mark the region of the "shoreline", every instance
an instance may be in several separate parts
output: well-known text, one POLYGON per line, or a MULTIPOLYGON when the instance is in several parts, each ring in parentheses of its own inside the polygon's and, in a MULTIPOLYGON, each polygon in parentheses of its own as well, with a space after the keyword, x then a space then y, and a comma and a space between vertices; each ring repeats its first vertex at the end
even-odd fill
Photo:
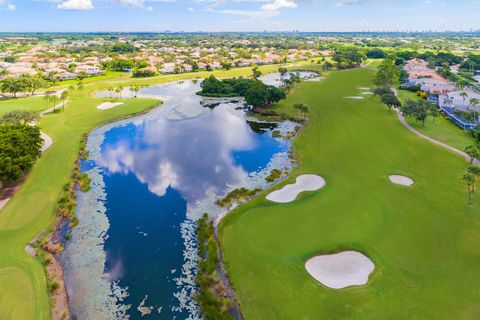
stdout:
MULTIPOLYGON (((54 299, 53 303, 50 303, 50 313, 53 320, 57 320, 68 319, 73 316, 67 288, 67 284, 65 280, 63 267, 54 253, 47 251, 52 259, 51 263, 53 266, 49 269, 47 265, 44 269, 47 280, 50 275, 58 284, 57 294, 51 295, 49 292, 49 297, 54 299), (61 317, 56 318, 55 315, 59 313, 56 307, 59 304, 65 307, 68 316, 64 318, 62 313, 61 317)), ((118 118, 111 121, 107 121, 95 127, 86 134, 88 136, 94 131, 103 126, 113 123, 145 114, 156 108, 161 106, 163 102, 159 100, 156 104, 140 112, 118 118)), ((61 230, 61 225, 69 221, 68 217, 61 217, 52 225, 56 228, 49 235, 50 240, 47 242, 51 244, 51 240, 57 237, 60 238, 59 233, 61 230)), ((77 162, 81 160, 82 154, 78 154, 77 162)), ((37 236, 31 241, 33 241, 39 236, 37 236)))
MULTIPOLYGON (((56 265, 54 269, 55 273, 53 277, 59 284, 59 287, 62 288, 61 293, 57 295, 57 301, 63 301, 63 305, 65 305, 70 316, 72 316, 70 303, 67 289, 67 285, 64 276, 64 271, 61 265, 52 253, 52 256, 56 265), (61 273, 61 275, 55 274, 57 273, 61 273)), ((236 295, 235 290, 230 280, 224 264, 223 255, 220 259, 219 273, 222 277, 221 281, 232 296, 232 303, 237 307, 235 312, 239 318, 238 319, 244 319, 236 295)), ((157 98, 158 103, 142 111, 105 122, 95 127, 86 134, 88 138, 92 132, 103 126, 144 115, 155 109, 163 104, 163 101, 157 98)), ((68 218, 62 216, 55 224, 55 231, 51 233, 51 239, 60 231, 60 227, 64 222, 68 221, 68 218)), ((219 255, 221 255, 221 249, 217 233, 218 222, 230 212, 229 210, 226 214, 221 216, 215 226, 215 237, 219 251, 219 255)), ((51 303, 50 306, 51 315, 53 320, 58 320, 54 317, 55 307, 56 303, 51 303)), ((289 177, 288 175, 278 180, 268 187, 269 188, 289 177)), ((242 204, 244 204, 249 202, 257 196, 254 196, 242 204)), ((187 81, 185 80, 177 80, 173 81, 167 81, 166 83, 181 81, 187 81)), ((297 137, 301 129, 300 129, 292 140, 297 137)), ((277 72, 275 71, 265 73, 267 74, 277 72)), ((81 159, 81 155, 79 155, 79 160, 81 159)), ((305 125, 304 123, 301 127, 305 125)))
MULTIPOLYGON (((218 256, 219 262, 216 268, 219 275, 220 281, 226 290, 227 294, 232 302, 232 313, 236 320, 244 320, 245 318, 242 312, 241 306, 237 296, 235 287, 229 276, 224 260, 222 247, 220 241, 220 237, 218 232, 223 222, 223 219, 230 215, 233 211, 249 203, 259 197, 264 195, 266 191, 271 189, 283 182, 292 176, 293 169, 299 166, 300 162, 292 160, 292 168, 286 175, 267 185, 266 188, 246 200, 245 201, 229 210, 227 210, 215 218, 214 223, 214 235, 215 241, 218 251, 218 256)), ((308 123, 308 118, 306 122, 300 123, 300 128, 297 130, 295 135, 289 140, 294 141, 299 136, 303 129, 308 123)), ((292 143, 288 154, 295 156, 293 145, 292 143)))

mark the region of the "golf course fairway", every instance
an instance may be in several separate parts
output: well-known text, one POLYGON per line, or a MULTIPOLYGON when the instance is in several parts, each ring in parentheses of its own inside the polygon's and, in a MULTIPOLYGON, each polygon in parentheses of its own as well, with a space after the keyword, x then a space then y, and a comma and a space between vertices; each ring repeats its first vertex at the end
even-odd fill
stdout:
POLYGON ((470 206, 467 200, 466 184, 461 180, 467 164, 463 158, 416 136, 400 124, 394 111, 389 112, 378 97, 367 95, 361 100, 344 98, 360 95, 358 87, 371 87, 375 71, 365 68, 330 73, 324 81, 303 83, 275 108, 282 112, 296 113, 293 104, 302 103, 310 107, 309 122, 293 145, 301 164, 288 179, 228 215, 221 223, 219 234, 226 266, 236 291, 245 319, 480 319, 480 198, 477 191, 470 206), (359 251, 374 261, 375 269, 366 285, 337 290, 324 287, 305 271, 305 262, 314 256, 347 250, 359 251), (274 203, 264 199, 268 193, 290 183, 300 174, 317 174, 329 182, 320 190, 300 194, 295 201, 288 203, 274 203), (410 187, 395 185, 387 179, 392 174, 407 176, 416 182, 410 187))

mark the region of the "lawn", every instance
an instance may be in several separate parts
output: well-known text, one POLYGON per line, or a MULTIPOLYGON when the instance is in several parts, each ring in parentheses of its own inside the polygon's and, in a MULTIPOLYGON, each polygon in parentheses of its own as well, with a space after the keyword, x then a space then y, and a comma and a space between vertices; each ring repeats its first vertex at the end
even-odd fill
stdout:
POLYGON ((274 204, 263 198, 266 193, 228 215, 220 227, 219 234, 227 269, 233 281, 245 319, 480 319, 479 273, 480 257, 480 197, 476 193, 473 206, 467 203, 466 187, 461 178, 466 166, 464 159, 416 136, 398 122, 396 115, 379 102, 379 98, 371 96, 363 100, 351 100, 343 97, 359 94, 358 87, 371 87, 374 71, 369 68, 330 73, 326 80, 318 82, 305 82, 276 108, 282 111, 295 112, 291 106, 299 101, 310 106, 309 123, 294 144, 301 163, 290 178, 277 187, 294 181, 294 177, 303 173, 315 173, 324 177, 328 185, 319 191, 303 194, 294 202, 287 204, 274 204), (335 290, 324 287, 309 276, 303 265, 313 255, 352 248, 362 252, 375 262, 376 268, 367 286, 335 290), (386 177, 391 174, 403 174, 416 180, 413 188, 391 184, 386 177))
MULTIPOLYGON (((434 120, 433 117, 429 116, 424 126, 418 121, 412 118, 406 118, 407 122, 413 127, 422 133, 434 139, 449 145, 463 151, 465 147, 474 143, 474 139, 465 131, 456 126, 447 119, 440 115, 434 120)), ((404 90, 398 90, 399 99, 403 102, 408 99, 420 99, 415 93, 404 90)))
POLYGON ((48 115, 42 118, 38 126, 53 138, 54 144, 38 161, 24 184, 13 198, 0 213, 0 312, 2 319, 50 319, 49 301, 47 293, 44 273, 40 262, 25 252, 25 245, 39 233, 43 230, 49 229, 54 221, 54 209, 63 185, 67 182, 72 171, 78 150, 81 135, 106 122, 148 109, 160 102, 148 99, 126 100, 124 105, 113 109, 101 111, 95 108, 102 100, 89 97, 87 93, 76 91, 71 98, 64 112, 48 115))
MULTIPOLYGON (((20 189, 10 201, 0 212, 0 318, 16 320, 21 319, 35 319, 42 320, 51 318, 45 276, 39 260, 28 255, 25 251, 26 244, 42 231, 51 229, 55 219, 54 210, 64 184, 69 180, 77 155, 81 135, 104 123, 150 109, 160 102, 150 99, 125 99, 122 106, 107 110, 99 110, 95 107, 104 100, 92 97, 92 93, 112 85, 130 85, 134 84, 151 85, 166 82, 205 77, 213 74, 218 77, 251 76, 251 68, 237 68, 226 71, 202 72, 161 76, 144 79, 129 79, 122 75, 116 78, 108 77, 88 81, 83 91, 75 90, 63 112, 43 116, 39 123, 42 130, 53 138, 54 143, 38 161, 20 189)), ((0 101, 0 115, 8 111, 23 109, 35 111, 43 110, 45 106, 41 97, 0 101)), ((264 73, 278 70, 278 64, 259 67, 264 73)))
POLYGON ((38 113, 46 108, 45 101, 43 101, 43 97, 28 97, 24 98, 12 99, 4 100, 0 100, 0 116, 6 113, 16 110, 20 110, 33 111, 38 113))

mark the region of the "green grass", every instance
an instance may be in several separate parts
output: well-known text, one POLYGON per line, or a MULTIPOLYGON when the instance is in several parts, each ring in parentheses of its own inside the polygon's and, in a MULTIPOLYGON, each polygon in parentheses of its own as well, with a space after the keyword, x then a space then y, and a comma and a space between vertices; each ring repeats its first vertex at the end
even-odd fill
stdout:
POLYGON ((298 173, 315 173, 324 177, 328 184, 319 191, 301 194, 298 200, 288 204, 274 204, 264 199, 265 193, 227 216, 220 227, 219 233, 225 261, 246 319, 480 319, 479 289, 480 241, 480 198, 477 192, 472 206, 467 205, 466 187, 461 179, 466 166, 464 159, 418 137, 402 126, 393 112, 389 112, 376 96, 361 100, 348 100, 345 96, 358 95, 358 87, 371 86, 374 69, 358 69, 331 73, 325 81, 305 82, 276 108, 280 111, 296 112, 291 106, 299 101, 310 106, 309 123, 294 144, 302 164, 290 178, 278 186, 293 182, 298 173), (335 290, 324 287, 309 276, 303 265, 313 255, 344 249, 360 250, 375 262, 376 268, 367 286, 335 290), (416 180, 413 188, 391 184, 386 177, 391 174, 403 174, 416 180))
POLYGON ((76 159, 81 135, 106 122, 135 113, 143 111, 157 104, 158 101, 147 99, 124 100, 124 105, 113 109, 100 111, 95 108, 103 100, 89 97, 86 92, 76 92, 72 97, 64 112, 48 115, 42 118, 38 125, 53 138, 54 143, 50 149, 39 159, 23 185, 14 197, 0 213, 0 312, 2 319, 50 319, 49 304, 44 273, 40 262, 35 258, 29 256, 25 251, 25 245, 39 233, 43 230, 49 229, 55 219, 54 210, 63 185, 68 182, 71 173, 76 159))
MULTIPOLYGON (((444 143, 463 151, 465 147, 474 143, 474 139, 465 131, 458 127, 440 114, 435 120, 433 117, 429 116, 424 126, 418 121, 412 118, 406 118, 407 122, 413 127, 422 133, 434 139, 444 143)), ((403 102, 408 99, 416 100, 420 98, 415 93, 404 90, 398 90, 399 99, 403 102)))
POLYGON ((0 101, 0 116, 6 113, 17 110, 33 111, 38 113, 46 108, 44 100, 43 102, 43 97, 26 97, 28 98, 23 98, 3 100, 0 101))
MULTIPOLYGON (((89 78, 83 91, 76 90, 70 98, 64 112, 47 115, 40 120, 39 125, 43 131, 53 138, 53 144, 36 163, 25 182, 9 203, 0 212, 0 319, 11 320, 35 319, 42 320, 50 318, 49 302, 43 268, 38 259, 30 256, 25 251, 26 244, 42 231, 51 229, 55 219, 54 211, 63 186, 68 182, 77 156, 81 135, 104 123, 144 111, 160 103, 151 99, 124 99, 124 105, 109 110, 99 110, 95 107, 104 100, 92 97, 92 93, 112 85, 130 85, 135 84, 150 85, 172 81, 206 77, 212 74, 221 77, 251 76, 251 68, 239 68, 226 71, 202 72, 161 76, 145 79, 128 79, 124 73, 118 77, 109 73, 102 79, 89 78)), ((6 112, 19 109, 39 111, 45 108, 42 98, 37 97, 4 101, 0 101, 0 115, 6 112)), ((278 65, 260 66, 262 72, 272 72, 278 70, 278 65)), ((64 82, 59 85, 69 84, 64 82)))
POLYGON ((87 77, 81 80, 77 79, 67 80, 58 82, 58 86, 70 85, 74 85, 80 82, 80 81, 85 84, 93 83, 101 81, 109 80, 115 78, 117 78, 123 76, 125 77, 129 74, 122 72, 106 71, 103 75, 90 77, 87 77))

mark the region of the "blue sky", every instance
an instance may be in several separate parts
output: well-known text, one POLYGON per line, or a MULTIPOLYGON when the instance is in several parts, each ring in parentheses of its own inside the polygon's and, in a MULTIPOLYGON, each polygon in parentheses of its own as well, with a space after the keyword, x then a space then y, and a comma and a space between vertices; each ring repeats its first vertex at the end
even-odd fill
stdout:
POLYGON ((480 29, 480 0, 21 0, 0 0, 0 32, 49 31, 160 31, 168 30, 177 31, 287 31, 291 30, 312 31, 380 31, 407 30, 411 31, 434 30, 438 31, 480 29))

